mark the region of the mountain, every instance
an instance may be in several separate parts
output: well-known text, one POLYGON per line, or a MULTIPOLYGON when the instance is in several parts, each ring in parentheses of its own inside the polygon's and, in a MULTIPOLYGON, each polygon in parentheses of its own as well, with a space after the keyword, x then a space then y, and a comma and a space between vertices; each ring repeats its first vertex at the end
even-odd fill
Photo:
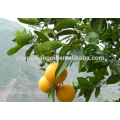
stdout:
MULTIPOLYGON (((6 101, 7 102, 47 102, 47 95, 39 90, 38 84, 39 80, 44 74, 44 72, 37 69, 39 69, 40 68, 39 63, 40 65, 40 61, 34 60, 28 60, 27 62, 24 60, 17 60, 17 58, 24 57, 25 57, 25 52, 29 47, 29 45, 25 46, 21 49, 15 54, 11 56, 8 56, 6 53, 9 49, 15 45, 17 44, 11 41, 15 38, 14 37, 12 33, 16 30, 23 30, 23 26, 19 25, 18 23, 1 18, 0 19, 0 66, 0 101, 2 102, 6 101)), ((105 85, 102 87, 100 96, 96 99, 95 100, 94 93, 93 93, 91 98, 90 100, 91 102, 96 101, 103 101, 106 99, 112 100, 114 99, 118 99, 119 97, 119 92, 118 90, 119 88, 116 83, 116 85, 112 85, 107 86, 105 85)), ((76 63, 69 67, 68 68, 68 75, 66 81, 65 79, 65 83, 69 83, 72 84, 72 81, 77 81, 76 78, 77 77, 85 77, 88 75, 92 75, 92 73, 78 73, 77 65, 76 63)), ((85 101, 83 96, 78 98, 78 92, 74 101, 78 102, 82 102, 85 101)))

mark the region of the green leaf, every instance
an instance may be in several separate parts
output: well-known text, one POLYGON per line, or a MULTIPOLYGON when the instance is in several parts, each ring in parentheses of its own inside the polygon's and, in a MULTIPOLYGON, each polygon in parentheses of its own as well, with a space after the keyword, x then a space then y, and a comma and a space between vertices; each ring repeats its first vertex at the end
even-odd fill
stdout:
POLYGON ((60 61, 55 73, 55 77, 60 74, 66 69, 70 62, 70 60, 60 60, 60 61))
POLYGON ((99 60, 95 61, 91 60, 93 61, 89 60, 88 61, 87 64, 89 65, 88 71, 86 72, 91 72, 99 68, 103 63, 103 62, 99 60), (89 63, 90 61, 90 64, 88 64, 89 63))
POLYGON ((44 22, 49 19, 47 18, 35 18, 40 22, 44 22))
POLYGON ((68 43, 67 45, 66 43, 66 46, 63 46, 61 49, 59 53, 59 57, 62 56, 66 56, 70 48, 68 43))
POLYGON ((44 42, 38 46, 37 51, 36 49, 35 53, 40 54, 45 54, 46 52, 50 52, 51 50, 55 50, 61 47, 62 45, 62 43, 55 41, 48 41, 44 42))
POLYGON ((99 71, 104 75, 109 75, 107 69, 104 68, 100 68, 99 71))
POLYGON ((79 77, 77 78, 80 88, 85 88, 90 86, 90 83, 86 80, 88 79, 81 77, 79 77))
POLYGON ((87 41, 92 44, 99 44, 99 35, 97 33, 93 32, 89 32, 86 36, 84 40, 87 41))
POLYGON ((34 44, 34 52, 35 52, 40 44, 40 40, 38 39, 37 39, 34 44))
POLYGON ((94 85, 96 85, 98 83, 98 79, 94 76, 89 76, 90 82, 94 85))
POLYGON ((107 81, 106 84, 114 84, 120 81, 120 75, 116 75, 114 76, 110 76, 107 81))
POLYGON ((24 46, 22 45, 17 45, 15 46, 8 51, 7 53, 8 55, 12 55, 22 48, 24 46))
POLYGON ((117 42, 116 44, 116 48, 119 48, 120 46, 120 42, 117 42))
POLYGON ((47 69, 45 68, 40 68, 39 70, 45 71, 47 69))
POLYGON ((94 87, 99 87, 101 84, 101 80, 98 80, 98 82, 95 86, 94 84, 94 87))
POLYGON ((66 36, 59 40, 61 40, 62 41, 67 39, 71 39, 69 38, 73 36, 70 35, 68 35, 66 36))
POLYGON ((85 56, 93 55, 97 52, 101 52, 100 48, 96 45, 94 44, 89 44, 88 46, 84 47, 85 56))
POLYGON ((96 88, 95 94, 95 98, 97 98, 99 96, 100 92, 100 87, 96 88))
POLYGON ((42 62, 40 63, 40 67, 42 67, 46 64, 43 62, 42 62))
POLYGON ((82 22, 82 18, 75 18, 75 20, 78 24, 81 20, 82 22))
POLYGON ((29 24, 30 25, 34 25, 38 24, 38 23, 37 19, 33 18, 16 18, 22 23, 29 24))
POLYGON ((51 89, 48 95, 48 101, 51 102, 55 102, 55 92, 56 88, 55 87, 51 87, 51 89))
POLYGON ((12 40, 18 43, 16 44, 23 45, 30 44, 30 40, 31 40, 35 37, 33 35, 29 34, 21 34, 17 36, 16 37, 16 38, 12 40))
POLYGON ((32 45, 26 52, 25 57, 26 55, 26 60, 27 62, 27 57, 29 57, 31 53, 34 48, 34 45, 32 45))
POLYGON ((104 79, 104 75, 100 72, 99 71, 95 71, 93 72, 96 77, 100 80, 104 79))
POLYGON ((77 47, 71 52, 71 55, 75 55, 79 57, 82 56, 83 52, 83 47, 81 46, 77 47))
POLYGON ((102 34, 106 31, 107 25, 105 18, 92 18, 91 23, 91 25, 92 31, 97 32, 101 34, 102 34))
POLYGON ((50 40, 47 38, 48 37, 44 35, 44 33, 38 31, 34 31, 34 32, 41 40, 41 42, 44 42, 50 40))
POLYGON ((118 62, 114 57, 111 61, 110 59, 110 64, 109 65, 111 69, 115 69, 117 66, 118 62))
POLYGON ((89 88, 85 87, 83 88, 81 88, 79 93, 78 97, 83 95, 87 90, 89 88))
POLYGON ((62 18, 50 18, 49 20, 49 24, 56 24, 56 22, 62 20, 62 18))
POLYGON ((40 31, 48 38, 49 38, 49 37, 48 33, 52 32, 53 34, 52 29, 48 28, 45 29, 40 31))
POLYGON ((90 98, 93 91, 94 90, 89 90, 86 95, 86 102, 88 102, 90 98))
POLYGON ((61 30, 67 28, 75 28, 73 27, 78 25, 77 24, 75 20, 71 18, 64 18, 58 22, 57 23, 55 27, 54 26, 54 30, 61 30))
POLYGON ((76 34, 76 31, 72 30, 63 30, 59 32, 56 34, 56 38, 57 37, 65 35, 76 34))
POLYGON ((54 38, 54 34, 52 33, 48 33, 48 35, 50 38, 54 38))

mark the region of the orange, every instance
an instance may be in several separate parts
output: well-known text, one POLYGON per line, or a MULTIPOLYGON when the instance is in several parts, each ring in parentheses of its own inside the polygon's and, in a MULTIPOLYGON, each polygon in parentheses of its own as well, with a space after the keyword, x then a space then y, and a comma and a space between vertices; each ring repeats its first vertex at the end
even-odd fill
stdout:
POLYGON ((57 99, 61 102, 69 102, 73 101, 73 100, 75 97, 75 91, 73 87, 74 86, 70 86, 72 85, 65 83, 67 84, 64 84, 60 86, 56 89, 56 95, 57 99))
POLYGON ((47 80, 45 76, 42 76, 40 80, 39 81, 39 86, 40 90, 44 92, 45 93, 49 93, 50 92, 50 88, 48 87, 51 87, 51 83, 47 80))
POLYGON ((56 76, 56 80, 55 77, 55 72, 58 66, 58 63, 50 63, 52 64, 48 65, 47 69, 46 67, 45 75, 48 81, 51 83, 56 85, 63 82, 66 78, 67 76, 67 70, 66 69, 60 74, 56 76))
POLYGON ((120 64, 118 64, 117 67, 120 67, 120 64))

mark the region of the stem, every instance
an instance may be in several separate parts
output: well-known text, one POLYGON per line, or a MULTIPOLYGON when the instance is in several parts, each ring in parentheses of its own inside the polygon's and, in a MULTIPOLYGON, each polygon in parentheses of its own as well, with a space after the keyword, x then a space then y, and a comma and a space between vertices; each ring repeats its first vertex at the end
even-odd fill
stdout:
POLYGON ((107 80, 103 82, 99 87, 100 87, 107 82, 107 80))

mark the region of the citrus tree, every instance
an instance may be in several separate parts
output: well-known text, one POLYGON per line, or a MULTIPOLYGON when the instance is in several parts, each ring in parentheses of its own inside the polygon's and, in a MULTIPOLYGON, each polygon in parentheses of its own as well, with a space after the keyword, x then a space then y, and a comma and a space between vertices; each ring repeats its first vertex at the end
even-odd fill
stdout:
MULTIPOLYGON (((71 95, 72 93, 74 98, 74 92, 80 91, 78 97, 83 96, 85 97, 86 102, 88 102, 92 94, 95 90, 95 99, 99 96, 102 85, 115 84, 120 81, 120 67, 119 63, 120 53, 120 19, 118 18, 17 18, 20 22, 28 25, 33 28, 34 32, 26 32, 26 30, 20 31, 15 31, 15 38, 11 41, 16 42, 16 45, 7 52, 8 55, 12 55, 25 46, 28 45, 31 47, 25 52, 26 62, 33 51, 35 56, 40 57, 62 57, 70 57, 74 56, 81 57, 86 56, 90 59, 83 59, 77 60, 78 65, 78 69, 76 70, 78 73, 83 72, 87 73, 92 72, 93 76, 82 77, 76 76, 77 82, 72 82, 73 91, 69 85, 65 85, 66 90, 68 93, 67 89, 72 90, 71 95), (102 56, 105 59, 92 59, 93 57, 97 58, 102 56), (112 71, 109 75, 108 70, 112 71)), ((77 62, 73 59, 66 59, 68 60, 62 59, 44 59, 40 65, 41 66, 40 70, 45 71, 45 76, 41 78, 43 82, 39 84, 39 88, 42 84, 44 85, 40 88, 44 91, 42 88, 44 88, 45 83, 48 89, 49 86, 50 90, 46 89, 45 92, 48 92, 48 101, 55 101, 54 96, 55 98, 55 90, 60 92, 64 89, 63 82, 66 77, 64 77, 64 80, 59 83, 55 84, 50 82, 50 80, 47 81, 45 80, 50 78, 50 70, 47 78, 45 77, 47 73, 45 68, 43 66, 46 64, 50 65, 53 63, 59 63, 54 70, 53 75, 51 71, 51 74, 56 78, 66 70, 68 66, 72 66, 73 62, 77 62), (61 87, 61 90, 57 90, 61 87), (49 85, 48 81, 51 83, 49 85)), ((59 99, 60 96, 56 95, 59 99)), ((71 101, 74 100, 70 97, 71 101)), ((67 96, 65 94, 63 97, 67 96)))

